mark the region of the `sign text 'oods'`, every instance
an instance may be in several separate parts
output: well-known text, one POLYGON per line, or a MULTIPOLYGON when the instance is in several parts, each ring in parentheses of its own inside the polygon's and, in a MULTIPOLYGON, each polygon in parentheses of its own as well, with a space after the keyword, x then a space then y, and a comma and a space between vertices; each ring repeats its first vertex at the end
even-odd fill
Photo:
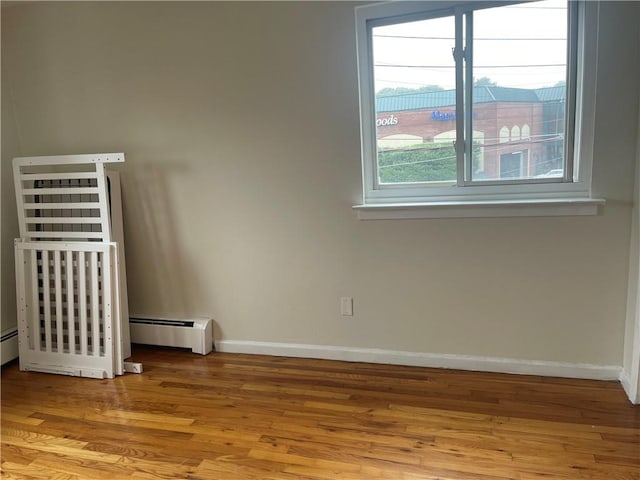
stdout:
POLYGON ((394 115, 390 115, 390 116, 383 118, 378 118, 376 121, 376 125, 377 127, 384 126, 388 126, 397 125, 398 123, 398 118, 394 115))

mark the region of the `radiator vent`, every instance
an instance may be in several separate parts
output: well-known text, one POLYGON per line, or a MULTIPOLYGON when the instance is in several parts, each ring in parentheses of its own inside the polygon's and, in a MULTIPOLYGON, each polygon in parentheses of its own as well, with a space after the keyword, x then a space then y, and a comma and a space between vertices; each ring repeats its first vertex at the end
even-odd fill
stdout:
POLYGON ((181 320, 140 316, 130 316, 129 320, 132 343, 185 348, 191 348, 192 352, 205 355, 211 352, 213 348, 213 321, 209 319, 189 319, 181 320))
POLYGON ((19 352, 18 345, 18 332, 17 328, 14 328, 3 332, 0 336, 0 344, 1 364, 3 365, 8 362, 18 357, 19 352))

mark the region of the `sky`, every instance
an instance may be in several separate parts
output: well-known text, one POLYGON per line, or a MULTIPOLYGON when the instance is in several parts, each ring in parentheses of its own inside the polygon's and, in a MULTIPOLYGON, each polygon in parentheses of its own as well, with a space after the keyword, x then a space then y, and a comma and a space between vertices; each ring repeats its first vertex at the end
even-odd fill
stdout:
MULTIPOLYGON (((473 15, 474 41, 474 78, 488 77, 500 86, 522 88, 536 88, 555 85, 566 78, 567 25, 566 0, 548 0, 537 2, 475 11, 473 15)), ((386 87, 418 88, 425 85, 438 85, 446 89, 455 89, 455 73, 452 52, 454 45, 454 20, 452 16, 373 28, 373 37, 376 91, 386 87)))

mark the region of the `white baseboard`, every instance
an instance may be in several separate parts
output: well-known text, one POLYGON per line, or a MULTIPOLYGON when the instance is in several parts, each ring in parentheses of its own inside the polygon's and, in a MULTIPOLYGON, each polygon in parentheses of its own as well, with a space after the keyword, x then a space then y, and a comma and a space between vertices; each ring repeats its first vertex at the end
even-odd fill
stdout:
POLYGON ((637 405, 640 404, 640 392, 633 386, 630 373, 623 369, 622 370, 619 379, 622 386, 629 399, 632 403, 637 405))
POLYGON ((19 356, 18 335, 17 327, 3 331, 0 335, 0 350, 1 364, 3 365, 19 356))
POLYGON ((625 391, 630 398, 631 398, 631 383, 629 374, 623 369, 622 368, 619 379, 622 386, 625 391))
POLYGON ((621 380, 621 367, 617 366, 528 360, 464 355, 424 353, 377 349, 316 345, 224 340, 216 342, 216 351, 221 352, 271 355, 375 363, 491 372, 602 380, 621 380))

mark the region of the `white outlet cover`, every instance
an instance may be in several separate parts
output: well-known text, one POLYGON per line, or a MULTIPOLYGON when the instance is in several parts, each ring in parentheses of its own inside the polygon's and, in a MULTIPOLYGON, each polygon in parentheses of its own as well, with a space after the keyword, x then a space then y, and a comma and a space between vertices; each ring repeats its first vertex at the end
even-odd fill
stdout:
POLYGON ((351 297, 341 297, 341 315, 346 316, 352 316, 353 314, 353 298, 351 297))

